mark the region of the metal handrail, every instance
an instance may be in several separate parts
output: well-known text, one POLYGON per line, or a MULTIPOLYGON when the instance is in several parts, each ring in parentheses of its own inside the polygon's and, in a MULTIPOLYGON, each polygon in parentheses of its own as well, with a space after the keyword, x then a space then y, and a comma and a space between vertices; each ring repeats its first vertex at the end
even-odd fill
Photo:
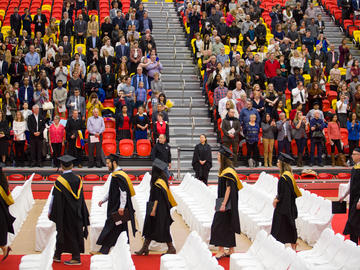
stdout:
POLYGON ((189 100, 190 98, 189 107, 190 110, 189 115, 192 116, 192 111, 193 99, 190 95, 189 100))
POLYGON ((180 73, 183 74, 183 68, 184 70, 183 64, 182 62, 180 68, 180 73))
POLYGON ((178 152, 177 161, 177 178, 179 181, 180 177, 180 170, 181 172, 180 165, 180 158, 181 148, 179 147, 177 147, 177 154, 178 152))
POLYGON ((192 117, 192 137, 191 141, 193 142, 194 136, 195 122, 195 118, 193 117, 192 117))
POLYGON ((184 107, 184 95, 185 85, 185 81, 186 80, 182 79, 182 74, 180 74, 182 83, 182 104, 184 107))
POLYGON ((176 43, 176 35, 174 34, 173 44, 175 47, 176 43))

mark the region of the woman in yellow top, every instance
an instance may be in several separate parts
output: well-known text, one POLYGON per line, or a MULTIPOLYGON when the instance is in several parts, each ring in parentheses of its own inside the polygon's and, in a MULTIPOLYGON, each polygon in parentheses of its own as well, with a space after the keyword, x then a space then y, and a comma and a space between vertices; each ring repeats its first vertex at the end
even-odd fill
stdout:
POLYGON ((14 203, 13 199, 10 192, 8 183, 6 178, 2 170, 3 163, 0 163, 0 247, 3 252, 3 256, 2 261, 4 261, 8 256, 11 250, 11 246, 7 246, 8 233, 14 234, 13 223, 15 219, 9 212, 9 206, 14 203))
POLYGON ((147 205, 145 221, 144 220, 143 235, 145 240, 141 249, 134 254, 139 255, 148 255, 149 251, 148 248, 151 240, 162 243, 167 243, 168 249, 167 254, 175 254, 176 250, 173 245, 170 230, 170 226, 173 221, 170 214, 170 209, 177 205, 170 190, 167 178, 164 172, 168 165, 167 163, 159 159, 155 159, 153 163, 152 172, 150 195, 147 205))
POLYGON ((274 210, 271 232, 271 234, 274 238, 280 242, 284 243, 290 243, 292 248, 295 250, 296 249, 297 235, 297 231, 296 227, 295 220, 298 214, 296 205, 295 200, 302 195, 298 187, 294 178, 290 164, 294 159, 289 155, 284 153, 280 153, 278 159, 277 165, 280 171, 280 177, 278 183, 278 192, 276 197, 273 202, 274 210))
POLYGON ((101 102, 100 102, 96 93, 92 93, 89 98, 86 106, 87 114, 87 119, 91 117, 93 115, 93 111, 96 107, 97 108, 99 112, 99 116, 101 116, 101 113, 104 108, 101 102))
POLYGON ((240 234, 240 224, 238 208, 238 191, 243 187, 233 166, 232 159, 233 154, 231 150, 225 146, 221 146, 217 158, 220 165, 218 181, 218 197, 216 201, 215 213, 211 228, 210 244, 219 247, 218 251, 215 257, 218 260, 224 257, 227 257, 234 253, 234 248, 236 245, 235 233, 240 234), (229 248, 229 252, 225 254, 224 247, 229 248))
POLYGON ((96 19, 95 15, 92 15, 89 22, 88 21, 87 34, 89 36, 91 36, 92 31, 95 30, 98 35, 99 31, 99 24, 96 20, 96 19))

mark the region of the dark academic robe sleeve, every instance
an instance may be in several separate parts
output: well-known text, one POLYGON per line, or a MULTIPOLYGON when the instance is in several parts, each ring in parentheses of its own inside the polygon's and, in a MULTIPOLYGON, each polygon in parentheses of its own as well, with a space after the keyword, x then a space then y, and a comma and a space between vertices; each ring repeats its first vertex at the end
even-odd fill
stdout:
POLYGON ((14 234, 13 223, 16 219, 11 215, 9 211, 9 207, 3 198, 0 195, 0 246, 6 246, 7 244, 8 233, 10 233, 14 234))
POLYGON ((356 234, 354 235, 360 236, 360 210, 355 209, 358 201, 359 201, 360 197, 360 167, 358 168, 357 169, 356 166, 352 169, 352 174, 350 182, 350 198, 349 207, 348 220, 345 227, 344 232, 345 235, 350 234, 356 234))

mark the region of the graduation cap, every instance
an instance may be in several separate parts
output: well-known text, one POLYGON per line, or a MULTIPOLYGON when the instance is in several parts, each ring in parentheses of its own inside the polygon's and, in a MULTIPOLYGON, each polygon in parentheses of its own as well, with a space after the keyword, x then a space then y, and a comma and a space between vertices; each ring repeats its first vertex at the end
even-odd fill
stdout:
POLYGON ((290 163, 295 161, 291 156, 285 153, 281 152, 280 151, 278 158, 278 160, 280 160, 286 163, 290 164, 290 163))
POLYGON ((233 153, 228 147, 221 145, 219 151, 219 153, 223 155, 228 158, 231 158, 233 155, 233 153))
POLYGON ((120 155, 116 154, 109 154, 111 155, 107 156, 107 159, 111 160, 111 162, 116 161, 114 162, 118 162, 120 158, 120 155))
POLYGON ((355 147, 353 151, 359 152, 360 154, 360 148, 358 147, 356 147, 356 149, 355 147))
POLYGON ((72 156, 68 155, 64 155, 58 158, 59 161, 60 159, 61 164, 65 167, 70 167, 73 163, 74 160, 76 160, 76 158, 72 156))
POLYGON ((157 158, 156 158, 153 163, 152 166, 164 171, 168 166, 169 165, 165 162, 157 158))

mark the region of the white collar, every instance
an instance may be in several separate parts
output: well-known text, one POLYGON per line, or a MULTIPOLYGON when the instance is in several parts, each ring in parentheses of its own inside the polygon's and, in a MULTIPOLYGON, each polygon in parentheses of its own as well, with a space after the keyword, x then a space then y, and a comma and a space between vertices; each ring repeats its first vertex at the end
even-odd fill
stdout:
POLYGON ((71 170, 67 170, 63 171, 63 174, 70 173, 73 171, 71 170))

